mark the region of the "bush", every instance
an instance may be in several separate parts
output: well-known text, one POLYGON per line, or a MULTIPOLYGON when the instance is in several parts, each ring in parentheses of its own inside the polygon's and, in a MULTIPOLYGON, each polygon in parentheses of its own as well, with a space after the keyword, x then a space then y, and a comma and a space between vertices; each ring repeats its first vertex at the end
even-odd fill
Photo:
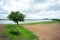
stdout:
POLYGON ((60 19, 52 19, 52 21, 55 21, 60 22, 60 19))
POLYGON ((20 33, 17 31, 10 31, 11 34, 15 35, 19 35, 20 33))

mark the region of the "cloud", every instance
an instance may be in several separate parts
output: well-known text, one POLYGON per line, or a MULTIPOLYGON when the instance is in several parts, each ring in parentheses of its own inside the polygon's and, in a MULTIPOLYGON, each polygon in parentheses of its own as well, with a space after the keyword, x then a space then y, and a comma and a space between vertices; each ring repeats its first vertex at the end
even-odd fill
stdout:
POLYGON ((53 3, 55 1, 53 0, 33 0, 33 1, 35 4, 40 3, 53 3))
POLYGON ((56 3, 55 5, 48 6, 50 7, 46 10, 58 11, 60 10, 60 4, 56 3))
POLYGON ((7 19, 8 14, 0 14, 0 19, 7 19))
POLYGON ((43 4, 45 3, 41 4, 43 3, 39 4, 35 4, 33 7, 34 9, 39 10, 43 10, 47 9, 49 5, 47 4, 43 4))
POLYGON ((6 18, 8 14, 12 11, 17 11, 17 10, 25 14, 26 15, 26 19, 34 19, 47 18, 60 18, 60 0, 0 0, 0 13, 1 17, 0 18, 6 18))
POLYGON ((42 3, 46 2, 46 0, 34 0, 35 3, 42 3))
POLYGON ((5 9, 0 8, 0 14, 8 14, 8 11, 4 10, 5 9))
MULTIPOLYGON (((2 7, 4 9, 9 11, 12 11, 12 10, 25 10, 28 9, 30 0, 20 0, 17 3, 16 0, 6 0, 6 1, 3 1, 3 4, 2 4, 3 6, 2 7)), ((2 2, 2 1, 1 2, 2 2)))

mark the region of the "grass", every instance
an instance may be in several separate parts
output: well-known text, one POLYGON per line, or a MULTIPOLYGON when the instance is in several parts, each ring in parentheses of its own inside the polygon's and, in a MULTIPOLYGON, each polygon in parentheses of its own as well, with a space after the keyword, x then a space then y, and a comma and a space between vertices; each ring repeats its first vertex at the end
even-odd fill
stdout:
POLYGON ((5 25, 4 35, 5 37, 6 38, 10 40, 39 40, 39 39, 35 34, 28 30, 24 28, 22 27, 24 26, 19 26, 12 24, 8 24, 10 25, 5 25), (14 35, 10 33, 12 31, 16 31, 20 34, 17 35, 14 35))
MULTIPOLYGON (((38 22, 26 23, 27 25, 31 25, 40 24, 51 24, 60 23, 60 22, 56 21, 47 21, 43 22, 38 22)), ((24 25, 25 25, 25 24, 21 24, 24 25)))

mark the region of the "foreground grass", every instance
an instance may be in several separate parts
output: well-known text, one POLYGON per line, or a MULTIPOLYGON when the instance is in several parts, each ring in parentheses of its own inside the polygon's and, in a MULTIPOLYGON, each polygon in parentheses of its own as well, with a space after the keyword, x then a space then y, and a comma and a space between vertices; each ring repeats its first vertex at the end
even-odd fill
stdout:
POLYGON ((9 25, 5 25, 4 35, 6 39, 11 40, 39 40, 37 36, 35 34, 28 30, 24 28, 22 27, 24 26, 19 26, 11 24, 9 25), (9 32, 14 31, 20 32, 18 33, 20 34, 16 35, 12 34, 9 32))
MULTIPOLYGON (((60 22, 56 21, 46 21, 44 22, 38 22, 26 23, 27 25, 31 25, 40 24, 54 24, 59 23, 60 25, 60 22)), ((24 25, 25 25, 25 24, 21 24, 24 25)))

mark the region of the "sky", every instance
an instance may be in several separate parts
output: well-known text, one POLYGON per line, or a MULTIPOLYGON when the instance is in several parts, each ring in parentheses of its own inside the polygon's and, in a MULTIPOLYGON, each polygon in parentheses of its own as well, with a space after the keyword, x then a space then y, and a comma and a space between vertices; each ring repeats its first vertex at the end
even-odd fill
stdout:
POLYGON ((60 0, 0 0, 0 19, 6 19, 7 17, 11 12, 12 11, 17 11, 21 12, 25 15, 26 15, 25 19, 37 19, 50 18, 48 19, 56 18, 60 18, 60 0))

